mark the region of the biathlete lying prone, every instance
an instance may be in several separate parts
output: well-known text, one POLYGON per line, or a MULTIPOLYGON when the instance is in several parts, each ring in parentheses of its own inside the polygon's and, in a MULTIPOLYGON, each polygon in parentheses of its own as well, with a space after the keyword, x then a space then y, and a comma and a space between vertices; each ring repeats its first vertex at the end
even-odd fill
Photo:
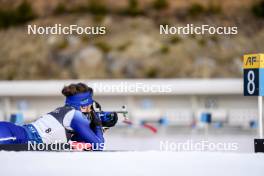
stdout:
MULTIPOLYGON (((70 140, 80 142, 90 143, 92 146, 96 146, 96 150, 103 150, 104 146, 104 140, 102 124, 102 120, 99 116, 94 110, 92 105, 94 101, 93 98, 93 89, 82 83, 76 84, 70 84, 69 86, 65 86, 62 90, 62 94, 66 97, 65 105, 57 108, 53 111, 41 116, 40 118, 33 122, 22 126, 19 126, 9 122, 0 122, 0 144, 21 144, 30 142, 51 144, 52 143, 65 143, 70 140)), ((117 123, 117 114, 115 113, 111 118, 109 122, 113 126, 117 123)))

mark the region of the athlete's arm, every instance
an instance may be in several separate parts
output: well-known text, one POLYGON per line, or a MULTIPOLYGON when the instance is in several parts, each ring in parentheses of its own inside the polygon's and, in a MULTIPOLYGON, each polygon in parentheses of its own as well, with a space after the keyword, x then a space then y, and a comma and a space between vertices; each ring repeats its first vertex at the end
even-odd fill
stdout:
POLYGON ((71 127, 79 137, 84 141, 81 142, 85 142, 93 144, 94 146, 95 147, 101 150, 103 149, 104 141, 103 133, 102 130, 101 126, 97 126, 92 130, 90 127, 90 121, 86 118, 84 116, 81 111, 75 111, 74 116, 72 120, 70 125, 71 127))

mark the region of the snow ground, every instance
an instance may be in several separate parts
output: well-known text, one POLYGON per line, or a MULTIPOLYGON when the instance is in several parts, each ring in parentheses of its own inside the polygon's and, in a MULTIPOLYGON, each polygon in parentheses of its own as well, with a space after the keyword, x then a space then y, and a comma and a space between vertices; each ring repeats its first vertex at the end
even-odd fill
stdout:
POLYGON ((243 176, 264 176, 264 154, 253 154, 205 152, 164 152, 156 151, 134 152, 6 152, 0 151, 0 163, 1 175, 6 176, 14 176, 12 175, 23 176, 33 175, 42 176, 52 175, 56 176, 89 175, 132 176, 140 175, 145 176, 149 175, 154 176, 160 175, 171 176, 179 175, 180 176, 203 176, 207 175, 222 176, 232 176, 236 175, 243 176))
MULTIPOLYGON (((161 148, 161 142, 166 143, 168 140, 168 144, 175 144, 192 142, 193 144, 200 143, 204 141, 208 141, 208 145, 210 143, 216 144, 219 143, 223 143, 226 145, 234 144, 237 145, 237 150, 228 150, 225 152, 246 153, 254 153, 254 139, 256 136, 248 134, 246 135, 218 135, 211 135, 207 136, 199 135, 182 135, 184 134, 178 135, 142 135, 138 136, 132 135, 108 135, 107 132, 105 136, 106 142, 105 149, 110 150, 122 150, 143 151, 156 150, 160 151, 165 149, 164 144, 161 148)), ((177 150, 173 149, 168 151, 195 151, 186 149, 178 147, 177 150)), ((210 151, 216 151, 215 149, 210 151)), ((224 150, 219 150, 222 152, 224 150)))
POLYGON ((220 176, 232 176, 236 175, 243 176, 264 176, 264 154, 260 153, 254 154, 254 147, 253 143, 254 135, 210 135, 208 136, 198 135, 136 135, 124 134, 120 135, 108 133, 106 137, 106 150, 117 150, 113 152, 12 152, 0 151, 0 176, 27 176, 31 175, 44 176, 50 175, 59 176, 70 176, 74 175, 79 176, 85 175, 86 176, 110 176, 135 176, 139 175, 146 176, 157 176, 161 175, 168 176, 205 176, 209 175, 220 176), (218 152, 201 151, 203 152, 181 150, 177 151, 164 151, 160 150, 160 141, 168 141, 172 143, 183 143, 191 139, 194 143, 206 140, 212 143, 238 143, 238 148, 236 151, 218 152))

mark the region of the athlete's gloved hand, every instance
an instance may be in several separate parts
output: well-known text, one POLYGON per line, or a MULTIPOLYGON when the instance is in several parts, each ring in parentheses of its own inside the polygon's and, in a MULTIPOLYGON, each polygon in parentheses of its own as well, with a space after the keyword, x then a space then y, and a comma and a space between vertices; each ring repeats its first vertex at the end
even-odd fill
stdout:
POLYGON ((116 124, 118 120, 118 116, 116 112, 102 112, 97 115, 100 116, 101 121, 102 119, 102 126, 105 127, 109 127, 107 128, 115 126, 115 124, 116 124))

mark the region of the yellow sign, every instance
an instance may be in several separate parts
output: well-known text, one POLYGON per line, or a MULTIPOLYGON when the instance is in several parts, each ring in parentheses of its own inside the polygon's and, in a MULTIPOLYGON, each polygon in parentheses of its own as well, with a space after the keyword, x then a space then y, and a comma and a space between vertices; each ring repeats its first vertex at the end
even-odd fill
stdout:
POLYGON ((249 55, 244 55, 243 66, 244 69, 257 68, 264 68, 264 54, 247 54, 249 55))

